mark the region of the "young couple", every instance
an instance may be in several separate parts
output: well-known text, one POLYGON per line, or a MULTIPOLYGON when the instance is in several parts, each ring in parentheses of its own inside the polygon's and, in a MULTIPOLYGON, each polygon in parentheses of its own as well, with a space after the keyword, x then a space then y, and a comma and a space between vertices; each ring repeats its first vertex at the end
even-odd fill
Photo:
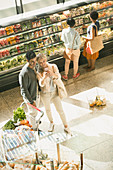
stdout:
MULTIPOLYGON (((60 78, 61 78, 58 68, 56 64, 51 64, 47 62, 47 59, 45 55, 41 53, 36 56, 36 54, 31 50, 26 53, 26 56, 27 62, 22 69, 19 75, 19 80, 21 91, 21 95, 22 95, 25 102, 25 103, 29 103, 36 107, 37 105, 37 88, 38 86, 37 81, 39 84, 41 89, 40 96, 45 108, 47 116, 50 122, 50 126, 48 130, 50 132, 52 132, 54 129, 54 124, 52 115, 51 110, 50 103, 53 102, 57 111, 59 114, 61 119, 64 126, 64 131, 70 134, 72 134, 68 126, 66 119, 61 102, 61 100, 59 96, 57 91, 56 84, 54 84, 54 80, 60 78), (36 72, 35 67, 36 69, 36 64, 38 61, 38 72, 36 72)), ((36 130, 37 125, 36 122, 37 111, 33 108, 31 106, 27 105, 28 110, 30 118, 30 122, 32 126, 33 130, 36 130)))

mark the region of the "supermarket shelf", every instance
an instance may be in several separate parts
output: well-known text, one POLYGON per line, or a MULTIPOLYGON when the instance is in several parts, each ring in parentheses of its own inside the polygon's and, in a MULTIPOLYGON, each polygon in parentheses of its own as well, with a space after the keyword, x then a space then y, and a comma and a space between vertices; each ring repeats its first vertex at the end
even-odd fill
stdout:
MULTIPOLYGON (((53 43, 52 43, 46 46, 45 46, 38 48, 34 48, 31 50, 38 51, 40 50, 38 49, 43 49, 49 47, 54 46, 58 44, 63 44, 63 42, 61 41, 53 43)), ((23 55, 27 52, 25 50, 24 52, 18 53, 7 57, 1 58, 0 57, 0 61, 4 61, 6 59, 10 59, 17 56, 22 55, 23 55)))
MULTIPOLYGON (((21 65, 14 67, 0 72, 0 76, 1 76, 8 73, 18 70, 20 70, 23 66, 24 65, 21 65)), ((50 62, 54 62, 58 60, 63 58, 63 56, 61 55, 55 55, 51 56, 48 56, 49 59, 47 60, 50 62)), ((106 45, 113 42, 113 38, 111 38, 109 39, 104 41, 104 45, 106 45)), ((63 44, 62 40, 61 42, 54 44, 55 45, 59 44, 63 44)), ((81 49, 81 53, 83 50, 83 46, 81 49)), ((5 58, 4 56, 4 60, 7 59, 9 58, 5 58)), ((41 49, 45 48, 47 47, 42 47, 41 49)), ((38 49, 34 50, 36 52, 39 50, 36 50, 38 49)), ((50 45, 48 47, 52 47, 50 45)))
POLYGON ((100 28, 100 30, 108 28, 113 28, 113 24, 111 25, 100 28))
MULTIPOLYGON (((43 25, 39 27, 33 28, 32 27, 29 29, 27 29, 23 31, 15 32, 11 34, 3 36, 0 37, 0 39, 7 37, 13 36, 14 34, 14 36, 20 34, 21 33, 22 34, 28 32, 26 33, 30 32, 33 32, 34 29, 34 31, 38 30, 51 26, 54 24, 61 22, 66 20, 67 19, 62 19, 62 20, 54 22, 55 23, 51 23, 47 24, 46 22, 46 25, 43 25), (31 30, 32 28, 32 31, 31 30)), ((74 19, 76 16, 76 18, 79 17, 89 14, 89 12, 86 12, 86 13, 78 15, 73 16, 74 19)), ((101 11, 109 8, 113 8, 113 4, 112 6, 109 6, 105 8, 99 9, 96 11, 101 11)), ((38 20, 36 18, 31 21, 38 20)), ((24 20, 24 22, 28 21, 29 20, 24 20)), ((98 18, 101 19, 106 19, 104 18, 98 18)), ((22 22, 23 24, 23 21, 19 22, 21 23, 22 22)), ((112 16, 107 16, 110 17, 112 16)), ((11 25, 6 25, 9 26, 11 25)), ((75 8, 74 6, 73 8, 75 8)))
POLYGON ((41 36, 40 36, 36 38, 29 39, 24 41, 18 42, 18 43, 6 46, 5 46, 1 48, 0 49, 1 50, 15 46, 19 46, 17 45, 25 43, 28 42, 30 42, 42 39, 49 37, 51 35, 55 35, 60 32, 62 31, 56 31, 58 32, 53 32, 53 33, 41 36))

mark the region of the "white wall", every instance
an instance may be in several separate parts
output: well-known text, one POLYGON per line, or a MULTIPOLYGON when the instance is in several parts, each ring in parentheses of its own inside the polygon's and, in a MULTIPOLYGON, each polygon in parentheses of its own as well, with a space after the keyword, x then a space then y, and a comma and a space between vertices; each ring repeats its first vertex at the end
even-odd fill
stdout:
MULTIPOLYGON (((25 12, 26 12, 34 10, 41 8, 42 8, 53 5, 57 4, 57 0, 22 0, 23 4, 24 13, 25 12)), ((15 4, 15 0, 0 0, 0 18, 3 18, 15 15, 17 14, 15 4)), ((17 0, 18 5, 20 4, 19 2, 21 1, 17 0)), ((65 0, 65 2, 69 1, 71 0, 65 0)))
POLYGON ((17 14, 16 13, 15 4, 15 0, 0 0, 0 18, 3 18, 17 14))

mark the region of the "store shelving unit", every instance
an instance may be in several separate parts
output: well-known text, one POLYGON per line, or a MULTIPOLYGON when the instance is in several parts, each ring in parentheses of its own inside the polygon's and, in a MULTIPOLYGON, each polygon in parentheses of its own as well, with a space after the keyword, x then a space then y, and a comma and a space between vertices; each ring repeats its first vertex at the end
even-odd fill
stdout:
MULTIPOLYGON (((78 3, 74 2, 67 3, 63 4, 59 4, 52 6, 50 11, 50 7, 35 11, 23 14, 20 14, 16 16, 0 20, 1 25, 4 30, 4 35, 0 35, 0 44, 2 43, 0 50, 0 69, 3 71, 0 71, 0 92, 10 88, 18 86, 18 75, 22 67, 25 62, 25 54, 28 49, 32 49, 38 53, 40 51, 47 54, 49 62, 55 62, 58 66, 60 71, 64 71, 64 60, 62 55, 63 43, 60 37, 62 29, 66 28, 66 18, 63 14, 63 11, 70 10, 71 16, 75 19, 76 23, 75 29, 82 35, 86 34, 86 28, 85 31, 82 27, 83 23, 88 25, 90 22, 88 15, 90 11, 94 9, 94 4, 100 2, 98 3, 102 3, 105 1, 91 0, 83 0, 78 3), (54 48, 56 48, 58 52, 54 52, 54 48), (15 67, 11 68, 13 64, 15 67)), ((100 53, 100 58, 109 55, 113 53, 113 48, 112 50, 113 42, 113 36, 111 38, 105 41, 105 47, 100 53)), ((106 13, 105 15, 99 18, 100 22, 106 20, 106 24, 99 29, 103 30, 106 28, 113 28, 113 23, 109 24, 107 21, 108 18, 113 17, 113 13, 110 14, 106 13)), ((100 13, 108 11, 113 10, 113 5, 108 4, 110 6, 102 7, 97 9, 100 13)), ((80 59, 80 64, 84 64, 86 61, 81 54, 80 59)), ((72 67, 72 65, 69 66, 72 67)), ((82 52, 82 47, 81 50, 82 52)))

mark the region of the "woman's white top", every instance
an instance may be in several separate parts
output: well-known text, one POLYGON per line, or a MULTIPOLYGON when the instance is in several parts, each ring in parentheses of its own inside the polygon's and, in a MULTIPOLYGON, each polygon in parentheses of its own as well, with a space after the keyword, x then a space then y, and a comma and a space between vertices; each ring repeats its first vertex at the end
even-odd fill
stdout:
POLYGON ((79 33, 74 29, 76 28, 72 28, 68 27, 68 28, 62 30, 62 34, 61 38, 64 43, 64 44, 67 50, 69 47, 71 50, 73 45, 73 49, 80 49, 81 42, 79 33), (74 46, 73 43, 73 39, 74 41, 74 46), (76 34, 76 38, 75 35, 75 33, 76 34), (75 40, 74 39, 75 36, 75 40))

